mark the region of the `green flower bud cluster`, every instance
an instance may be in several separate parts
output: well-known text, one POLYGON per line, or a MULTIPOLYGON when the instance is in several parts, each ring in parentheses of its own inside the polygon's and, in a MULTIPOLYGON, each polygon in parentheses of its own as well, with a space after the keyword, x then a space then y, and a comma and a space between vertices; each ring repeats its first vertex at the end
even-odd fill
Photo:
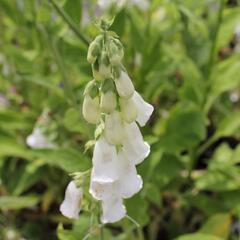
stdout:
MULTIPOLYGON (((121 43, 117 37, 111 32, 104 29, 93 41, 89 46, 87 57, 88 62, 91 63, 92 67, 93 77, 94 79, 88 83, 84 92, 84 97, 82 113, 86 121, 92 124, 99 124, 101 117, 101 113, 108 114, 112 113, 119 105, 117 99, 117 95, 121 94, 118 90, 118 85, 123 85, 117 80, 123 72, 121 62, 123 58, 124 54, 123 47, 121 43)), ((132 88, 134 92, 134 89, 132 82, 130 88, 131 93, 126 95, 128 96, 133 95, 132 88)))

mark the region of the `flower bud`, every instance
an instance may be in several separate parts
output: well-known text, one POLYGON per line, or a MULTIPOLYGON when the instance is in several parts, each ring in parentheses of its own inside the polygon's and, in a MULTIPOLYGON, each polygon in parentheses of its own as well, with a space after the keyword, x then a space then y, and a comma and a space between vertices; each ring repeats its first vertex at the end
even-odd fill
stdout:
POLYGON ((113 91, 109 91, 107 92, 102 94, 100 104, 101 111, 105 113, 112 113, 115 109, 117 105, 116 96, 116 95, 113 91))
MULTIPOLYGON (((95 61, 92 65, 92 70, 94 79, 98 81, 102 81, 105 79, 104 75, 100 72, 100 67, 98 59, 97 61, 95 61)), ((102 68, 101 70, 103 71, 102 68)))
POLYGON ((95 98, 91 98, 91 96, 89 95, 85 95, 83 103, 82 112, 83 116, 87 122, 91 123, 92 124, 97 124, 99 122, 100 118, 100 111, 99 98, 97 95, 95 98))
POLYGON ((123 47, 122 46, 121 42, 117 39, 111 39, 109 45, 109 57, 110 61, 113 66, 118 65, 120 64, 122 59, 124 55, 123 47))
POLYGON ((126 99, 122 98, 120 98, 119 101, 122 115, 124 120, 128 123, 130 123, 136 120, 138 112, 136 107, 135 105, 135 101, 134 103, 133 98, 126 99))
POLYGON ((118 145, 122 144, 123 138, 123 126, 119 112, 115 111, 114 112, 106 116, 105 123, 105 127, 104 131, 105 137, 108 143, 114 145, 118 145))
POLYGON ((108 55, 106 51, 103 51, 101 55, 100 61, 99 64, 99 72, 102 77, 103 75, 103 78, 107 78, 111 77, 111 66, 109 60, 108 55))
POLYGON ((115 79, 115 83, 116 85, 117 91, 120 97, 127 99, 131 97, 134 93, 134 87, 132 82, 127 73, 123 71, 121 71, 119 77, 115 79))
POLYGON ((103 37, 101 34, 99 37, 98 35, 95 39, 89 46, 87 57, 87 61, 92 64, 95 62, 99 54, 100 54, 102 42, 103 37))

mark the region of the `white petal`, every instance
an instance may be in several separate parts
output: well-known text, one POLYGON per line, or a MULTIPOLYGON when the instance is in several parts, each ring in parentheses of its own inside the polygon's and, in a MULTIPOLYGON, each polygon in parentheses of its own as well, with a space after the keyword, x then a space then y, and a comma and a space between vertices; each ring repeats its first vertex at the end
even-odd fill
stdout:
POLYGON ((139 126, 144 126, 149 119, 154 109, 152 105, 144 101, 144 100, 139 93, 135 91, 134 94, 133 99, 136 107, 138 111, 137 122, 141 125, 139 126))
POLYGON ((26 140, 27 145, 34 149, 50 148, 54 148, 55 146, 54 144, 49 141, 47 137, 43 134, 40 128, 34 128, 34 129, 31 135, 28 136, 26 140))
POLYGON ((89 95, 86 95, 84 98, 82 110, 83 117, 84 117, 86 121, 92 124, 97 124, 99 122, 100 116, 100 108, 99 97, 95 97, 93 100, 89 95))
POLYGON ((134 87, 132 82, 127 73, 123 71, 121 71, 120 76, 118 79, 115 79, 115 83, 116 85, 117 91, 120 97, 128 99, 129 98, 134 94, 134 87))
POLYGON ((114 112, 106 116, 105 123, 105 127, 104 134, 106 139, 109 144, 118 145, 122 144, 123 138, 123 126, 121 118, 119 112, 115 111, 114 112))
POLYGON ((128 123, 130 123, 136 120, 138 114, 138 110, 134 100, 132 96, 131 98, 128 99, 120 98, 119 99, 120 106, 122 115, 124 120, 128 123))
POLYGON ((107 143, 104 137, 101 137, 96 143, 94 149, 92 162, 93 162, 94 173, 94 177, 96 181, 113 181, 117 179, 118 178, 117 167, 117 154, 115 146, 111 145, 107 143))
POLYGON ((125 124, 125 140, 123 143, 123 149, 128 158, 134 162, 134 164, 138 164, 140 163, 149 155, 150 151, 150 147, 148 143, 144 141, 141 133, 136 123, 135 122, 130 124, 125 124))
POLYGON ((92 171, 90 184, 89 193, 97 200, 104 200, 109 198, 114 195, 115 195, 114 189, 113 185, 117 183, 116 182, 108 181, 110 182, 105 181, 101 181, 97 180, 96 179, 94 176, 94 168, 92 171))
POLYGON ((116 94, 114 92, 110 91, 107 92, 101 95, 101 101, 100 105, 102 112, 107 113, 112 113, 115 109, 117 105, 116 94))
POLYGON ((60 207, 60 210, 63 215, 69 218, 76 219, 80 218, 79 217, 79 213, 81 209, 81 200, 83 195, 82 190, 81 188, 77 188, 74 182, 72 180, 68 185, 66 189, 64 201, 62 203, 60 207))
POLYGON ((125 153, 126 152, 121 151, 118 153, 119 169, 119 189, 118 191, 120 196, 124 198, 129 198, 141 190, 143 183, 141 176, 137 175, 137 173, 135 165, 130 161, 125 153))
POLYGON ((126 213, 126 209, 121 198, 113 197, 106 200, 102 201, 102 214, 101 219, 102 223, 113 223, 118 221, 125 217, 126 213))

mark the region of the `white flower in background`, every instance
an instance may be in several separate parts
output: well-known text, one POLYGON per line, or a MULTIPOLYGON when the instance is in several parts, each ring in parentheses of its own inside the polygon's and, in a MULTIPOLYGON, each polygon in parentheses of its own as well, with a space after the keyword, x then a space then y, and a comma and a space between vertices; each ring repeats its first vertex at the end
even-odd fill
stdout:
POLYGON ((47 148, 49 149, 54 148, 57 146, 49 140, 47 136, 44 135, 41 129, 36 127, 31 134, 27 137, 26 142, 28 146, 34 149, 40 149, 47 148))
POLYGON ((235 33, 238 44, 240 41, 240 25, 237 25, 235 29, 235 33))
POLYGON ((120 97, 128 99, 129 98, 134 94, 134 87, 132 82, 128 75, 125 71, 121 71, 119 77, 115 79, 115 83, 116 85, 117 91, 120 97))
POLYGON ((75 185, 74 181, 71 181, 68 185, 65 192, 65 196, 64 200, 61 205, 60 208, 61 213, 65 216, 72 219, 78 219, 79 217, 79 213, 81 209, 81 203, 83 195, 82 189, 81 188, 77 188, 76 183, 75 185))
POLYGON ((102 10, 106 10, 114 6, 115 7, 120 8, 124 6, 131 6, 129 7, 135 6, 139 8, 140 10, 145 11, 149 8, 149 1, 147 0, 98 0, 98 4, 99 6, 102 10))

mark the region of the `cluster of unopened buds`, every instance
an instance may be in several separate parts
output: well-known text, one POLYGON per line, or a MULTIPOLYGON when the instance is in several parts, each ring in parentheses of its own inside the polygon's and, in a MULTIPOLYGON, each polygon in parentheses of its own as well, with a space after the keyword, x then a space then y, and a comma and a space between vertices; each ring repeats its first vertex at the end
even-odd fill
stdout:
MULTIPOLYGON (((92 65, 93 75, 94 79, 88 83, 85 90, 82 113, 86 121, 92 124, 96 124, 95 143, 92 160, 93 166, 91 172, 89 193, 97 200, 101 202, 102 208, 101 223, 115 222, 126 216, 126 209, 122 199, 130 198, 142 188, 143 182, 141 176, 137 174, 136 165, 140 164, 150 153, 150 147, 148 143, 144 141, 138 125, 144 126, 150 117, 153 111, 153 107, 149 103, 145 102, 138 92, 135 91, 133 84, 122 64, 124 53, 123 47, 117 36, 103 27, 101 34, 90 44, 87 59, 92 65)), ((68 186, 65 195, 65 199, 61 206, 61 212, 66 216, 72 218, 78 218, 80 207, 79 203, 83 194, 81 189, 72 181, 68 186)))

